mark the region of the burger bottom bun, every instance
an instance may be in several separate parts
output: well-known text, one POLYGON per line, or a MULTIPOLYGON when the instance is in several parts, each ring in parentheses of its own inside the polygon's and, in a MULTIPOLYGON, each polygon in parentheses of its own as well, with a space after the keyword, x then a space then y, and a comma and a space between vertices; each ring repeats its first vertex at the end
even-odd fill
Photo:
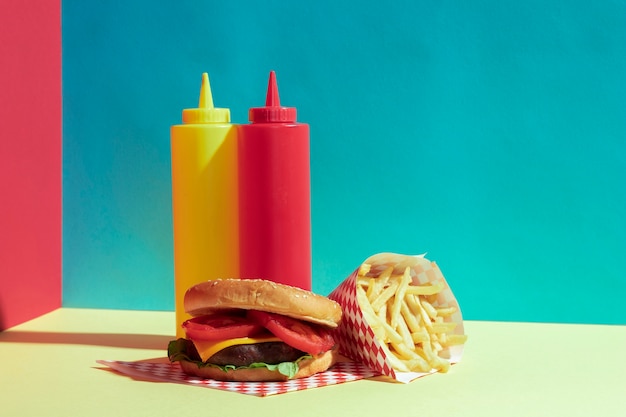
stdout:
MULTIPOLYGON (((287 376, 282 374, 277 371, 272 371, 265 367, 259 368, 249 368, 225 371, 217 367, 212 366, 198 367, 196 363, 188 361, 180 360, 180 366, 184 373, 198 377, 224 381, 254 382, 269 381, 285 381, 289 379, 287 376)), ((298 362, 299 370, 292 379, 297 379, 307 377, 326 370, 336 363, 339 357, 336 347, 319 356, 303 360, 298 362)))

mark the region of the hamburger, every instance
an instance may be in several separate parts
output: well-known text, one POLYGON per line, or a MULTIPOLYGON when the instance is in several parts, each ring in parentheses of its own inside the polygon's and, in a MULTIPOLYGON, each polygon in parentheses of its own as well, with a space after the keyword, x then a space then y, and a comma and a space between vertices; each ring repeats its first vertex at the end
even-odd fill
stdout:
POLYGON ((339 304, 327 298, 302 289, 259 279, 220 279, 200 283, 188 289, 184 298, 184 309, 193 317, 182 324, 186 337, 171 341, 168 347, 168 356, 171 362, 179 362, 183 372, 190 375, 224 381, 281 381, 306 377, 327 370, 338 360, 337 344, 332 336, 341 319, 342 311, 339 304))

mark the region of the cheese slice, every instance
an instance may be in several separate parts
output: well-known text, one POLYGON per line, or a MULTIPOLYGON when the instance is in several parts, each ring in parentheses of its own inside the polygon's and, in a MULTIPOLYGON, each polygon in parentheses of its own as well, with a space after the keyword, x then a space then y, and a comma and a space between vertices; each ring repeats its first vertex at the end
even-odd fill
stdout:
POLYGON ((268 342, 279 342, 283 340, 273 336, 251 337, 245 337, 226 340, 214 341, 198 341, 192 340, 203 362, 207 360, 216 353, 228 347, 239 345, 252 344, 268 342))

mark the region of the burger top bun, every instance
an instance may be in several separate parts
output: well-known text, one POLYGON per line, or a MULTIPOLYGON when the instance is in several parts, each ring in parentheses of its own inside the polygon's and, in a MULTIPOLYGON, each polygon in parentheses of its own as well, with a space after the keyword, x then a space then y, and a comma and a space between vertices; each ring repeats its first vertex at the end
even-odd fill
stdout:
POLYGON ((203 282, 188 289, 184 298, 184 307, 186 312, 193 316, 205 315, 220 309, 230 309, 234 308, 259 310, 284 315, 297 319, 336 328, 341 319, 342 313, 341 307, 338 303, 323 296, 298 288, 265 280, 255 279, 220 279, 203 282))

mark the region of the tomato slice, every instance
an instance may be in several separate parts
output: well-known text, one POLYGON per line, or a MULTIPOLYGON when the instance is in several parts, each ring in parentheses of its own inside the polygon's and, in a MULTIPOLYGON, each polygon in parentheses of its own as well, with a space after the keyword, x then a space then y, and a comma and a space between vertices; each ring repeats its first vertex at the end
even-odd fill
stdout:
POLYGON ((256 310, 250 310, 247 315, 250 319, 266 328, 273 334, 292 347, 313 355, 325 352, 331 349, 336 344, 330 331, 320 326, 277 314, 264 312, 256 310))
POLYGON ((224 340, 251 336, 259 333, 263 331, 263 326, 253 321, 242 315, 221 313, 206 315, 193 318, 186 321, 182 324, 188 338, 194 340, 202 341, 213 340, 224 340))

